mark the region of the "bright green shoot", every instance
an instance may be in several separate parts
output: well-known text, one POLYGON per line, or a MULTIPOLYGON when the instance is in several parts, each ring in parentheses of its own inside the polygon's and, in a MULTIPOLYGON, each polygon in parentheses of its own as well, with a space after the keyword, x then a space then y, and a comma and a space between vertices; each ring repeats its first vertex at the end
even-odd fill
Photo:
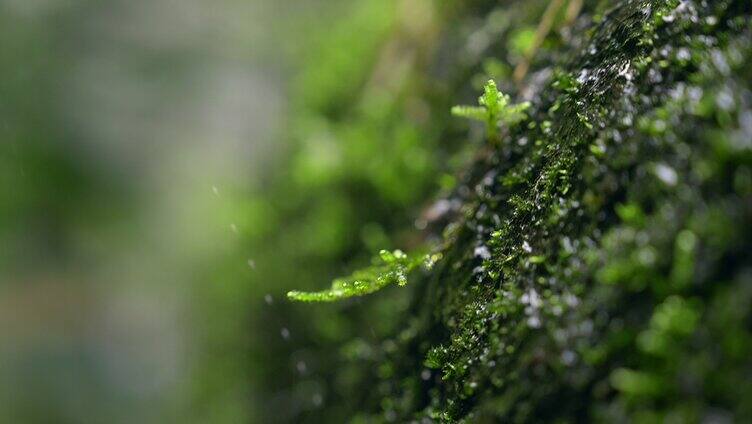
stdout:
POLYGON ((287 295, 290 300, 309 302, 329 302, 356 296, 361 296, 375 292, 386 286, 395 283, 401 286, 407 285, 407 276, 411 271, 420 266, 430 268, 442 256, 438 254, 429 255, 423 254, 408 255, 398 249, 392 252, 381 250, 379 259, 371 266, 355 272, 350 276, 334 280, 330 289, 317 292, 290 291, 287 295))
POLYGON ((526 118, 525 112, 530 106, 530 102, 525 102, 517 104, 511 105, 509 96, 502 93, 498 90, 494 81, 490 80, 485 84, 483 95, 479 97, 478 101, 480 106, 455 106, 450 110, 453 115, 470 119, 481 121, 486 123, 488 138, 493 142, 497 142, 499 135, 499 124, 504 124, 510 127, 526 118))

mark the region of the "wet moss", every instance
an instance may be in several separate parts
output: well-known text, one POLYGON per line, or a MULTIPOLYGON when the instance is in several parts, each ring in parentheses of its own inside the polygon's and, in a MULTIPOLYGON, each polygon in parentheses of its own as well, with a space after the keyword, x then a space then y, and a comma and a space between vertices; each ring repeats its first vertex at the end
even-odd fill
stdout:
MULTIPOLYGON (((340 407, 357 422, 387 421, 502 422, 656 421, 752 420, 752 233, 752 52, 751 3, 742 0, 694 1, 625 0, 604 11, 603 2, 587 2, 569 37, 552 41, 535 62, 528 89, 517 97, 531 104, 523 121, 499 134, 501 144, 475 143, 478 155, 445 202, 461 205, 438 243, 443 257, 430 272, 418 275, 408 289, 365 300, 388 310, 397 296, 410 301, 406 307, 372 317, 391 315, 394 325, 359 343, 340 372, 354 375, 341 384, 359 400, 340 407)), ((506 13, 520 13, 513 4, 506 13)))

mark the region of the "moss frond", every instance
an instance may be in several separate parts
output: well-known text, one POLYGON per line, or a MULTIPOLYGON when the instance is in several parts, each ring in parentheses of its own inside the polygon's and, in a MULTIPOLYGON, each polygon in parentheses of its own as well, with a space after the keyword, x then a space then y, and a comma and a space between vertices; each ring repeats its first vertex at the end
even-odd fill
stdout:
POLYGON ((407 284, 407 277, 409 273, 418 267, 422 266, 426 269, 430 269, 436 261, 440 259, 441 254, 407 254, 400 250, 389 251, 381 250, 379 256, 371 266, 357 271, 347 277, 335 279, 332 284, 330 289, 316 292, 291 291, 287 293, 288 298, 295 301, 312 302, 329 302, 372 293, 394 283, 403 286, 407 284))
POLYGON ((479 97, 478 102, 480 106, 465 106, 463 105, 455 106, 451 109, 451 113, 455 116, 481 121, 486 123, 488 138, 493 141, 497 140, 499 135, 499 125, 513 126, 526 118, 525 112, 530 106, 530 102, 525 102, 517 104, 510 104, 510 97, 499 91, 494 81, 490 80, 484 85, 484 93, 479 97))

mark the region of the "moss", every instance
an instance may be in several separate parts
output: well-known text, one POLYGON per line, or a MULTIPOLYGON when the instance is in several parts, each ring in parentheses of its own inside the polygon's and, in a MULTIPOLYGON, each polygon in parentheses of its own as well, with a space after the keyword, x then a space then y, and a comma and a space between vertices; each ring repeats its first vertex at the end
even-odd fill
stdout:
POLYGON ((488 140, 497 141, 498 137, 498 128, 500 123, 509 126, 516 124, 525 119, 524 111, 530 106, 529 102, 525 102, 515 105, 510 105, 510 101, 509 96, 499 92, 494 81, 489 79, 484 87, 484 93, 478 99, 479 106, 454 106, 451 111, 453 115, 485 122, 488 140))
POLYGON ((307 302, 327 302, 345 299, 350 297, 366 295, 377 291, 388 285, 396 284, 404 287, 407 283, 407 275, 420 266, 427 270, 431 269, 437 260, 441 259, 441 254, 414 254, 408 255, 398 249, 392 252, 381 250, 379 256, 372 266, 357 271, 351 276, 334 280, 331 288, 327 290, 316 292, 291 291, 287 293, 288 299, 307 302))
MULTIPOLYGON (((351 401, 331 407, 359 422, 430 420, 459 422, 699 421, 709 419, 751 420, 752 374, 752 282, 750 278, 752 227, 752 126, 750 2, 736 0, 710 2, 626 0, 603 12, 602 2, 586 2, 575 33, 549 42, 533 64, 527 118, 501 135, 503 143, 482 149, 445 202, 462 205, 440 241, 443 256, 430 273, 418 277, 409 290, 387 293, 346 308, 355 323, 353 333, 367 331, 371 322, 382 320, 389 323, 358 346, 363 355, 339 363, 340 387, 351 401)), ((511 5, 504 12, 514 16, 523 6, 511 5)))

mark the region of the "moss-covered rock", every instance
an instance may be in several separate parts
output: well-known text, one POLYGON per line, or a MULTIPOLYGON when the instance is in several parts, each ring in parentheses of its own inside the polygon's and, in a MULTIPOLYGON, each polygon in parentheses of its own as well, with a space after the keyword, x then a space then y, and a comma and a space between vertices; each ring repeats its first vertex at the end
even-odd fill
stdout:
MULTIPOLYGON (((527 86, 514 99, 532 103, 524 120, 500 133, 501 143, 483 143, 481 132, 475 132, 475 159, 442 205, 452 218, 436 245, 442 257, 430 271, 415 272, 407 289, 393 288, 339 308, 352 319, 331 369, 320 370, 340 401, 326 402, 317 418, 347 416, 358 422, 386 421, 507 422, 752 421, 752 136, 752 3, 743 0, 695 1, 624 0, 606 7, 603 2, 586 2, 578 19, 569 27, 560 29, 536 56, 527 86)), ((483 5, 474 5, 475 14, 457 15, 464 22, 490 22, 483 5)), ((455 103, 462 103, 471 83, 451 85, 455 103)), ((511 3, 501 12, 511 17, 525 15, 525 5, 511 3)), ((507 20, 504 29, 509 34, 525 29, 525 20, 507 20)), ((464 67, 455 54, 436 54, 448 66, 464 67)), ((429 233, 447 216, 427 222, 429 233)), ((457 130, 446 129, 440 138, 457 137, 457 130)))

